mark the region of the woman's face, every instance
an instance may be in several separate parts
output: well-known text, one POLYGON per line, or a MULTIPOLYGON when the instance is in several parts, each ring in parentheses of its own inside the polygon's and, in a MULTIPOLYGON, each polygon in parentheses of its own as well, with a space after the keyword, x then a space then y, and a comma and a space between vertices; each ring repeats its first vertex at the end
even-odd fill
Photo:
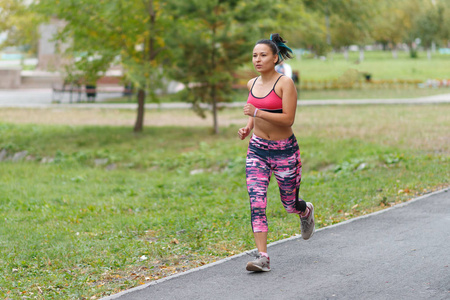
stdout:
POLYGON ((271 47, 265 44, 258 44, 254 47, 253 52, 253 57, 252 61, 254 66, 256 70, 257 71, 261 73, 262 72, 273 70, 278 59, 278 56, 272 52, 271 47))

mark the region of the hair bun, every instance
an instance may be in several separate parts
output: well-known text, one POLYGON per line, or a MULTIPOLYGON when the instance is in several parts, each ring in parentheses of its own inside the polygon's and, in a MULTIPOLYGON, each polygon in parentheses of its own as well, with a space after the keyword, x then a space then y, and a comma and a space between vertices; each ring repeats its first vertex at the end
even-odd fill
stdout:
POLYGON ((274 42, 278 49, 279 61, 280 62, 284 60, 293 58, 293 51, 284 43, 288 43, 277 33, 274 33, 270 35, 270 40, 274 42))
POLYGON ((271 40, 277 44, 280 43, 287 43, 287 41, 284 41, 281 36, 277 33, 275 33, 270 35, 270 40, 271 40))
POLYGON ((273 54, 278 55, 278 59, 276 63, 277 64, 281 63, 284 60, 288 59, 293 58, 293 51, 284 43, 288 43, 277 33, 275 33, 270 35, 270 39, 264 39, 260 40, 255 44, 264 44, 268 45, 271 49, 273 54))

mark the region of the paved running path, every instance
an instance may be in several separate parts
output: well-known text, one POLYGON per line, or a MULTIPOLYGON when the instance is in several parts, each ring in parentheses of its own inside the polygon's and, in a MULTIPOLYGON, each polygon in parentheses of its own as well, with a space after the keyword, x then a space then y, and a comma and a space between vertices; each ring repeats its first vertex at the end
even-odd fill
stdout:
MULTIPOLYGON (((101 103, 103 99, 122 96, 120 93, 100 93, 98 94, 96 103, 68 103, 67 96, 65 102, 60 104, 52 103, 52 89, 40 89, 28 90, 0 90, 0 107, 44 108, 88 108, 133 109, 137 109, 137 103, 131 103, 111 104, 101 103)), ((394 99, 355 99, 345 100, 341 99, 319 100, 300 100, 298 104, 302 106, 321 105, 353 105, 376 104, 429 104, 450 103, 450 94, 442 94, 433 96, 418 98, 394 99)), ((159 104, 151 103, 146 103, 146 109, 190 109, 192 105, 185 103, 163 103, 159 104)), ((243 107, 245 102, 234 102, 232 103, 223 103, 222 105, 228 107, 243 107)))
POLYGON ((269 245, 272 271, 265 273, 252 273, 245 271, 245 263, 252 258, 245 253, 212 264, 126 291, 122 293, 104 298, 124 300, 163 299, 309 299, 450 299, 450 189, 431 194, 377 213, 355 219, 319 230, 308 242, 296 237, 269 245))

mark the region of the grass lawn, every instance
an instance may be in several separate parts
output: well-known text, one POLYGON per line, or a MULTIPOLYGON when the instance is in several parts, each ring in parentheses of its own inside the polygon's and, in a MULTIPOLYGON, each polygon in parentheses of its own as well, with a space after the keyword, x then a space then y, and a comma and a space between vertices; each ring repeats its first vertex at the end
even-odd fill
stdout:
MULTIPOLYGON (((22 151, 28 151, 26 159, 0 161, 0 270, 0 297, 15 299, 27 298, 50 299, 55 298, 92 299, 107 295, 254 248, 249 215, 248 197, 245 184, 245 155, 248 141, 239 141, 236 130, 246 122, 239 108, 220 112, 221 136, 210 135, 211 119, 201 120, 190 111, 146 111, 146 129, 140 135, 131 131, 136 112, 107 110, 75 110, 5 109, 0 112, 0 150, 5 148, 9 156, 22 151)), ((450 105, 370 106, 300 107, 294 129, 300 144, 304 166, 301 196, 316 205, 316 227, 327 226, 356 216, 369 213, 449 185, 450 179, 450 105)), ((299 234, 299 219, 287 214, 280 203, 276 182, 272 180, 269 190, 269 242, 299 234)))
POLYGON ((446 55, 437 53, 433 55, 431 60, 428 60, 425 52, 420 52, 419 57, 415 59, 411 59, 408 53, 400 51, 397 59, 393 59, 391 52, 375 51, 371 52, 366 51, 364 61, 359 62, 359 52, 349 52, 349 60, 345 60, 342 53, 330 54, 326 60, 306 58, 300 59, 296 58, 289 61, 293 70, 299 70, 301 79, 314 80, 334 79, 340 77, 347 69, 355 69, 361 72, 372 74, 372 78, 376 80, 385 79, 418 79, 424 81, 428 79, 450 79, 448 70, 450 69, 450 55, 446 55))

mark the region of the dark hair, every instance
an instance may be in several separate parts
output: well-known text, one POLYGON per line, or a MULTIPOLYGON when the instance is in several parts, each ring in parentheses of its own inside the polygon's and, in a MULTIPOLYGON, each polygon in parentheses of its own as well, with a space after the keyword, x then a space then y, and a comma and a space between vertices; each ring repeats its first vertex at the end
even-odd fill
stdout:
POLYGON ((284 44, 288 42, 284 40, 283 40, 281 36, 277 33, 273 33, 275 34, 271 34, 270 39, 264 39, 257 41, 255 45, 261 44, 265 44, 269 46, 271 49, 273 53, 278 55, 278 59, 276 63, 276 65, 287 59, 289 59, 293 58, 293 54, 292 56, 293 51, 288 47, 284 44))

